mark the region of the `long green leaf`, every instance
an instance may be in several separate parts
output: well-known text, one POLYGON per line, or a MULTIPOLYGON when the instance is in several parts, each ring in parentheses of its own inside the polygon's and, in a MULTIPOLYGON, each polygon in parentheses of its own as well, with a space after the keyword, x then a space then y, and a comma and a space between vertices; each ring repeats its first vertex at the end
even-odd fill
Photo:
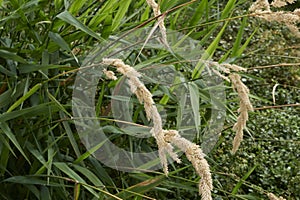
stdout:
POLYGON ((19 56, 14 53, 10 52, 6 50, 0 49, 0 57, 2 57, 2 58, 16 61, 20 63, 26 63, 26 62, 23 58, 19 56))
POLYGON ((47 189, 49 188, 45 186, 41 186, 41 193, 40 191, 41 195, 41 198, 42 196, 43 200, 51 200, 52 199, 50 193, 49 189, 47 189))
MULTIPOLYGON (((118 0, 112 0, 108 1, 103 1, 104 5, 102 6, 91 20, 89 24, 89 26, 93 27, 97 27, 100 25, 98 24, 104 23, 102 22, 108 18, 108 17, 111 18, 112 13, 114 13, 117 6, 115 5, 118 5, 118 0)), ((113 24, 110 24, 109 29, 111 29, 111 25, 113 24)), ((105 29, 104 30, 105 32, 105 29)))
POLYGON ((65 65, 47 65, 31 64, 21 64, 17 67, 19 68, 19 72, 23 74, 24 73, 28 73, 40 70, 54 69, 67 70, 73 69, 72 67, 65 65))
POLYGON ((52 40, 64 50, 67 51, 71 52, 71 50, 67 42, 57 33, 52 32, 50 31, 48 35, 50 38, 52 40))
POLYGON ((194 15, 193 16, 190 21, 190 26, 192 26, 196 25, 204 14, 204 12, 206 9, 208 5, 208 0, 202 0, 195 11, 194 15))
POLYGON ((229 0, 226 5, 223 11, 222 10, 221 19, 224 19, 228 17, 235 7, 236 0, 229 0))
POLYGON ((123 20, 126 13, 131 2, 131 0, 121 0, 123 1, 119 1, 119 7, 118 11, 113 20, 112 25, 112 31, 115 31, 120 25, 122 20, 123 20))
POLYGON ((1 65, 0 66, 0 72, 8 76, 11 76, 17 78, 17 74, 14 72, 8 70, 1 65))
MULTIPOLYGON (((86 184, 85 180, 69 167, 66 163, 58 162, 54 162, 53 164, 63 172, 69 176, 71 178, 79 182, 84 183, 86 184)), ((84 187, 96 197, 98 198, 99 196, 94 190, 89 187, 85 186, 84 187)))
POLYGON ((8 161, 10 157, 10 153, 11 153, 15 156, 13 149, 10 146, 9 142, 7 138, 1 134, 0 133, 1 146, 0 144, 1 149, 0 154, 0 167, 1 165, 0 171, 0 175, 3 176, 6 172, 8 161))
POLYGON ((13 87, 8 88, 5 92, 0 95, 0 108, 3 108, 10 105, 12 101, 13 102, 17 100, 16 99, 23 95, 26 87, 26 79, 23 79, 13 87))
POLYGON ((232 195, 236 195, 239 189, 242 185, 244 181, 248 178, 255 169, 257 166, 256 164, 255 166, 250 169, 242 178, 236 185, 233 189, 231 193, 232 195))
POLYGON ((245 27, 247 23, 247 19, 249 18, 245 17, 243 19, 237 35, 236 38, 236 39, 233 45, 232 50, 231 56, 234 57, 238 56, 237 55, 237 53, 240 47, 243 34, 245 27))
POLYGON ((206 50, 205 52, 198 63, 197 64, 195 68, 192 73, 192 79, 196 79, 200 77, 201 74, 204 69, 205 65, 204 66, 203 60, 206 60, 211 58, 216 50, 223 34, 229 22, 227 21, 222 28, 216 37, 206 50))
POLYGON ((78 20, 67 11, 65 11, 61 13, 56 17, 74 26, 82 31, 95 38, 98 40, 103 41, 103 38, 102 38, 96 33, 88 27, 86 26, 78 20))
POLYGON ((198 134, 199 132, 200 122, 199 103, 199 98, 200 98, 199 94, 199 90, 197 86, 194 82, 189 82, 188 86, 189 90, 190 98, 193 114, 195 125, 197 132, 198 134))
POLYGON ((19 106, 21 104, 32 95, 39 89, 40 89, 42 85, 43 84, 39 83, 37 84, 32 88, 24 95, 20 98, 11 106, 10 107, 7 111, 8 114, 10 112, 19 106))
POLYGON ((64 50, 67 51, 72 54, 77 63, 79 63, 77 58, 72 51, 68 44, 58 33, 50 32, 48 33, 50 34, 48 34, 51 39, 52 40, 64 50))
POLYGON ((22 148, 16 138, 15 135, 14 135, 6 122, 0 122, 0 127, 3 132, 10 140, 23 156, 28 162, 28 163, 32 163, 30 161, 24 152, 22 148))
POLYGON ((76 164, 82 161, 90 156, 100 148, 106 143, 108 139, 106 140, 105 140, 96 145, 80 156, 73 162, 76 163, 76 164))
MULTIPOLYGON (((47 181, 39 179, 38 176, 15 176, 8 178, 3 181, 5 182, 9 182, 21 184, 30 184, 43 185, 47 185, 47 181)), ((50 186, 57 186, 61 187, 61 184, 55 183, 50 182, 52 183, 48 184, 50 186)))
POLYGON ((82 167, 78 165, 73 165, 74 168, 90 180, 94 185, 98 187, 100 186, 105 187, 104 185, 98 177, 92 172, 88 169, 84 167, 82 167))
POLYGON ((81 0, 74 0, 69 8, 69 12, 72 14, 77 14, 84 5, 85 3, 86 5, 86 0, 85 1, 81 0))
POLYGON ((56 112, 60 109, 57 106, 52 103, 43 103, 45 104, 40 104, 36 106, 28 107, 30 108, 25 108, 21 110, 14 111, 7 113, 0 114, 0 123, 2 120, 2 122, 17 118, 21 116, 28 117, 30 117, 35 116, 33 117, 44 115, 48 115, 52 113, 56 112))
POLYGON ((250 38, 247 38, 246 42, 241 46, 237 52, 237 56, 240 56, 244 51, 248 45, 255 34, 256 32, 259 28, 257 27, 249 37, 250 38))
MULTIPOLYGON (((64 121, 62 122, 68 137, 70 142, 77 157, 81 156, 80 155, 79 147, 78 146, 72 130, 68 122, 66 121, 64 121)), ((59 112, 61 119, 66 118, 66 115, 62 112, 61 111, 59 112)))
POLYGON ((59 109, 69 116, 71 119, 72 115, 66 110, 65 106, 62 105, 48 90, 47 92, 49 99, 57 105, 59 109))

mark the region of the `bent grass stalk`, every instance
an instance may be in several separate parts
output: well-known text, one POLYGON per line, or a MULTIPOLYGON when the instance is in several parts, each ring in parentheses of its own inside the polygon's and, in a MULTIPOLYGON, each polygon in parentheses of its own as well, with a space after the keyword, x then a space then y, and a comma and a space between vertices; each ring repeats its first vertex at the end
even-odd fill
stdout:
MULTIPOLYGON (((211 175, 208 163, 204 157, 205 156, 200 147, 184 138, 182 138, 176 130, 162 130, 162 124, 161 117, 153 100, 150 92, 145 86, 138 78, 142 75, 130 66, 125 64, 122 60, 118 59, 106 59, 104 58, 102 62, 104 64, 113 66, 117 68, 117 71, 124 75, 128 78, 128 82, 130 86, 131 91, 136 95, 140 103, 144 103, 145 112, 148 119, 153 121, 153 128, 150 130, 157 143, 160 160, 163 167, 163 171, 167 176, 168 172, 167 153, 177 162, 180 163, 181 162, 177 155, 173 150, 173 145, 174 145, 181 149, 186 155, 188 159, 192 164, 196 171, 201 177, 199 184, 199 193, 201 196, 202 200, 212 200, 211 193, 213 188, 211 175)), ((109 76, 106 78, 114 79, 116 78, 111 71, 104 70, 104 73, 109 76)))
POLYGON ((233 129, 236 133, 235 138, 234 136, 233 142, 232 153, 235 154, 239 147, 243 138, 243 131, 246 127, 246 123, 248 119, 248 111, 253 111, 253 107, 250 101, 249 96, 249 90, 246 85, 244 85, 242 81, 240 76, 234 72, 242 71, 246 71, 246 69, 241 67, 237 65, 226 63, 210 62, 206 62, 206 66, 207 66, 209 71, 211 69, 213 73, 214 73, 221 78, 227 81, 232 83, 232 87, 237 91, 240 102, 239 105, 239 110, 238 108, 239 115, 237 119, 237 122, 234 124, 233 129), (220 73, 222 72, 228 75, 226 76, 220 73))
POLYGON ((253 111, 253 107, 249 99, 249 89, 242 83, 241 78, 238 74, 234 73, 233 73, 229 75, 229 77, 232 82, 233 87, 237 92, 240 100, 239 109, 238 108, 239 115, 236 122, 233 127, 233 130, 237 132, 234 138, 233 143, 232 153, 235 154, 238 149, 243 138, 243 130, 246 126, 246 123, 248 119, 248 111, 253 111))
MULTIPOLYGON (((164 21, 165 15, 162 15, 162 16, 158 18, 158 25, 160 29, 162 37, 162 43, 168 48, 169 46, 167 40, 166 28, 164 24, 164 21)), ((153 0, 146 0, 147 4, 151 7, 154 13, 154 16, 157 17, 161 15, 160 7, 159 4, 158 4, 153 0)))

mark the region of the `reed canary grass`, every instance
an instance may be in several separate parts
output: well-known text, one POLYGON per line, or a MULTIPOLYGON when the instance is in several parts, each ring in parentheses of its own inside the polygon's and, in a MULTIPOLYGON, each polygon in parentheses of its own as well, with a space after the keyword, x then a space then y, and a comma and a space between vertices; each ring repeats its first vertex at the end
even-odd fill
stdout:
MULTIPOLYGON (((181 162, 177 154, 174 152, 172 144, 176 146, 182 150, 195 169, 196 173, 201 177, 199 184, 199 192, 202 200, 212 200, 211 193, 213 187, 211 175, 208 163, 205 158, 204 154, 199 146, 180 136, 177 130, 162 130, 162 124, 161 117, 158 111, 152 98, 152 94, 150 92, 140 80, 141 74, 136 71, 135 69, 130 66, 125 64, 122 60, 118 59, 103 59, 102 63, 106 65, 111 65, 116 67, 118 72, 124 75, 128 78, 128 82, 131 90, 137 97, 140 103, 144 103, 144 107, 148 120, 153 120, 153 127, 151 130, 152 135, 156 140, 158 147, 159 157, 162 164, 164 173, 167 175, 168 171, 167 154, 169 154, 172 159, 179 163, 181 162)), ((115 78, 114 74, 113 74, 106 70, 103 71, 107 77, 113 79, 115 78)))
POLYGON ((221 78, 227 81, 232 83, 232 87, 237 90, 238 95, 240 100, 239 109, 238 108, 239 115, 237 119, 237 122, 234 124, 233 129, 236 133, 236 134, 233 140, 233 144, 232 153, 236 153, 240 145, 243 138, 243 130, 245 129, 247 120, 248 120, 248 111, 253 111, 253 108, 251 103, 249 99, 249 89, 242 83, 241 78, 238 74, 234 73, 235 72, 244 71, 248 71, 244 68, 234 64, 224 63, 220 63, 212 61, 208 62, 205 62, 206 66, 209 66, 208 70, 212 69, 213 74, 214 73, 221 78), (225 73, 226 75, 221 74, 221 72, 225 73))
POLYGON ((213 188, 211 175, 208 162, 207 161, 204 154, 199 146, 184 138, 179 135, 178 131, 174 130, 164 130, 164 132, 165 140, 173 144, 183 151, 188 159, 192 164, 196 172, 201 178, 199 184, 199 194, 201 195, 201 199, 204 200, 212 200, 211 193, 211 192, 213 188))
POLYGON ((273 12, 270 7, 274 7, 279 8, 284 6, 288 3, 292 4, 296 1, 292 0, 276 0, 269 4, 268 0, 257 0, 257 1, 253 3, 249 10, 252 14, 252 16, 258 17, 270 22, 276 22, 281 23, 286 25, 289 29, 295 36, 300 37, 300 32, 297 26, 300 22, 300 9, 295 9, 293 12, 289 11, 279 11, 273 12))
POLYGON ((238 112, 239 112, 239 115, 236 122, 233 127, 233 130, 237 132, 234 138, 233 143, 232 153, 236 153, 238 149, 243 138, 243 130, 245 129, 247 120, 248 120, 248 111, 253 111, 253 107, 249 99, 249 90, 246 85, 245 86, 241 80, 241 78, 237 73, 233 73, 228 76, 231 80, 233 88, 237 91, 240 100, 238 112))
MULTIPOLYGON (((166 29, 164 22, 164 17, 165 17, 163 14, 162 16, 158 18, 158 23, 162 37, 162 42, 168 49, 169 47, 167 40, 167 36, 166 29)), ((161 15, 160 7, 159 4, 156 3, 155 0, 146 0, 147 4, 152 8, 155 18, 156 17, 160 15, 161 15)))
POLYGON ((275 0, 270 4, 274 7, 278 7, 277 8, 286 6, 288 2, 290 4, 291 4, 295 2, 295 0, 275 0))
POLYGON ((175 161, 180 162, 180 160, 177 155, 177 154, 173 152, 173 147, 169 143, 164 140, 161 117, 154 102, 152 98, 152 94, 150 92, 140 80, 141 74, 136 71, 135 69, 130 66, 125 64, 122 60, 118 59, 103 59, 103 64, 115 66, 119 72, 126 76, 129 80, 128 81, 131 91, 136 95, 140 103, 143 103, 146 114, 148 120, 153 120, 153 127, 151 131, 152 135, 156 140, 158 147, 159 156, 163 167, 164 172, 167 176, 168 173, 167 152, 175 161))
POLYGON ((221 78, 229 82, 231 82, 227 75, 233 72, 246 71, 247 71, 247 69, 234 64, 224 63, 220 63, 213 61, 202 61, 206 66, 209 72, 211 70, 212 72, 221 78), (221 72, 227 74, 225 75, 221 74, 221 72))

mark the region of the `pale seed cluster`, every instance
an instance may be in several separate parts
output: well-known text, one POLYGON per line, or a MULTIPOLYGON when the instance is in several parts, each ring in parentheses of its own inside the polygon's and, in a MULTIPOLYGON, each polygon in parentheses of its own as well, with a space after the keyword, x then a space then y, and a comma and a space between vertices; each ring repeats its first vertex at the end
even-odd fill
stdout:
POLYGON ((239 109, 238 108, 239 115, 237 119, 237 122, 234 124, 233 129, 236 133, 235 138, 234 136, 232 152, 234 155, 238 149, 242 140, 243 140, 243 131, 246 127, 246 123, 248 119, 248 111, 253 111, 253 107, 249 99, 249 90, 245 84, 241 81, 241 77, 237 74, 233 72, 246 71, 246 69, 234 64, 225 63, 211 62, 212 61, 204 63, 210 68, 211 68, 214 73, 225 80, 232 83, 232 86, 237 92, 240 100, 239 109), (225 73, 227 76, 221 74, 221 72, 225 73))
POLYGON ((103 72, 107 78, 113 80, 117 80, 117 77, 116 77, 114 72, 109 70, 104 69, 103 72))
POLYGON ((280 196, 280 197, 275 196, 273 193, 268 193, 267 195, 269 199, 270 200, 286 200, 286 199, 280 196))
POLYGON ((286 5, 289 3, 291 4, 295 2, 295 0, 276 0, 269 4, 268 0, 257 0, 250 8, 249 10, 252 14, 252 16, 258 17, 268 21, 271 22, 276 22, 285 24, 295 36, 300 37, 300 32, 297 26, 297 23, 300 23, 300 9, 296 9, 292 12, 282 11, 273 12, 271 9, 271 5, 273 7, 278 7, 276 8, 282 7, 286 5))
POLYGON ((291 4, 295 2, 297 0, 275 0, 270 4, 274 7, 279 7, 277 8, 282 7, 283 7, 287 5, 287 3, 291 4))
POLYGON ((232 83, 233 87, 237 92, 240 100, 238 112, 239 112, 239 115, 236 122, 233 127, 233 130, 237 132, 234 138, 233 143, 232 153, 235 153, 238 149, 243 138, 243 130, 245 129, 247 120, 248 120, 248 111, 253 111, 253 108, 251 103, 249 99, 249 90, 245 84, 241 81, 241 77, 237 74, 233 73, 229 75, 229 77, 232 83))
MULTIPOLYGON (((173 150, 172 144, 184 151, 188 159, 192 164, 197 172, 201 177, 199 184, 199 191, 202 200, 212 200, 211 193, 213 187, 212 184, 212 180, 210 171, 209 166, 200 147, 193 143, 180 136, 177 131, 173 130, 166 131, 162 129, 162 125, 161 116, 160 116, 153 100, 152 95, 142 82, 139 79, 140 75, 135 69, 130 66, 125 64, 122 60, 118 59, 103 59, 103 64, 115 66, 117 70, 128 78, 128 82, 130 86, 131 91, 136 95, 140 103, 144 103, 145 112, 148 119, 153 121, 153 127, 151 130, 152 135, 156 140, 158 147, 159 156, 163 167, 164 172, 167 176, 168 170, 167 153, 173 159, 179 163, 181 162, 177 155, 173 150)), ((164 15, 158 18, 158 24, 162 37, 162 43, 168 48, 170 48, 167 41, 166 29, 164 23, 164 15)), ((152 7, 155 17, 162 15, 158 4, 153 0, 146 0, 148 5, 152 7)), ((104 74, 109 78, 113 80, 117 79, 112 71, 103 70, 104 74)))
MULTIPOLYGON (((166 28, 164 24, 164 15, 162 15, 162 16, 158 18, 158 23, 160 30, 160 31, 162 35, 162 43, 167 47, 169 47, 167 40, 167 37, 166 28)), ((155 18, 156 17, 160 15, 161 15, 160 7, 159 4, 156 3, 155 0, 146 0, 147 4, 152 8, 155 18)))
POLYGON ((230 71, 238 72, 241 71, 247 71, 247 69, 234 64, 224 63, 220 63, 213 61, 202 61, 207 67, 208 71, 210 71, 210 70, 218 76, 223 79, 229 82, 231 82, 229 78, 221 73, 222 72, 226 74, 227 75, 233 72, 230 71))
MULTIPOLYGON (((179 163, 180 161, 177 155, 173 150, 173 145, 174 145, 181 149, 186 155, 188 159, 192 164, 196 171, 201 177, 199 184, 199 192, 202 196, 202 200, 212 200, 211 195, 212 187, 212 180, 210 171, 209 166, 200 147, 197 145, 180 136, 176 130, 162 130, 162 124, 161 117, 158 111, 152 98, 152 94, 138 78, 142 75, 130 66, 125 64, 122 60, 118 59, 103 59, 102 63, 106 65, 111 65, 116 67, 118 72, 122 73, 124 75, 128 78, 128 82, 130 86, 131 91, 136 95, 140 102, 140 103, 144 103, 145 112, 148 119, 153 121, 153 127, 151 130, 152 135, 156 140, 158 146, 159 156, 165 173, 167 176, 168 172, 167 153, 173 159, 179 163)), ((104 70, 105 75, 109 75, 106 77, 114 79, 115 77, 111 71, 104 70)))
POLYGON ((204 157, 206 157, 205 156, 200 147, 197 145, 184 138, 179 135, 178 131, 174 130, 164 130, 164 132, 165 140, 175 145, 176 146, 185 153, 188 159, 192 164, 197 173, 201 178, 200 182, 199 183, 199 192, 202 198, 202 200, 212 200, 211 193, 211 191, 213 188, 211 175, 208 163, 204 157))

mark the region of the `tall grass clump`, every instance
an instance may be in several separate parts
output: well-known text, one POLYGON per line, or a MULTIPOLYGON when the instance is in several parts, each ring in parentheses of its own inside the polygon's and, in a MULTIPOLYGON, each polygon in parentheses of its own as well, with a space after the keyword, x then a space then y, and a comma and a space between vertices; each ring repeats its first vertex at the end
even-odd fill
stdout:
MULTIPOLYGON (((257 138, 267 136, 268 142, 280 139, 263 131, 256 134, 254 126, 262 127, 264 114, 259 113, 266 107, 258 107, 271 102, 256 95, 255 85, 249 84, 248 80, 264 81, 252 74, 257 63, 253 63, 252 70, 244 61, 248 59, 259 62, 254 58, 261 48, 255 46, 257 35, 264 27, 254 28, 251 22, 254 18, 285 25, 296 37, 300 36, 298 26, 300 19, 299 9, 288 11, 280 11, 285 7, 297 2, 290 0, 276 0, 271 3, 266 0, 259 0, 250 5, 249 1, 241 0, 217 1, 213 0, 171 1, 137 0, 109 0, 105 1, 91 0, 60 0, 48 1, 26 0, 2 0, 0 4, 0 187, 0 199, 198 199, 209 200, 218 198, 227 199, 296 199, 296 194, 286 192, 281 188, 260 174, 261 166, 265 166, 265 159, 274 159, 274 152, 282 150, 280 145, 273 145, 272 154, 268 155, 257 138), (72 108, 72 96, 76 78, 86 58, 96 47, 105 45, 109 41, 117 41, 127 43, 124 39, 127 35, 144 27, 150 27, 150 32, 141 48, 136 48, 121 59, 115 56, 101 58, 101 65, 106 66, 103 72, 107 79, 101 77, 96 85, 97 93, 93 102, 95 107, 95 120, 99 121, 106 135, 117 145, 125 149, 151 152, 158 151, 158 158, 151 163, 146 163, 138 169, 139 173, 128 173, 109 168, 95 158, 94 154, 104 144, 100 143, 91 149, 86 148, 77 133, 72 108), (191 68, 194 61, 174 53, 172 48, 180 48, 167 43, 173 40, 179 44, 189 37, 197 41, 203 48, 203 52, 192 52, 199 60, 198 66, 191 68), (121 121, 113 118, 112 101, 128 102, 131 112, 133 129, 121 129, 117 124, 121 121), (171 68, 184 76, 168 85, 162 85, 163 80, 153 80, 144 73, 144 66, 151 70, 159 66, 163 69, 171 68), (111 95, 122 80, 122 76, 126 79, 132 96, 128 99, 111 95), (210 132, 219 137, 209 153, 201 143, 210 132), (222 81, 224 85, 207 86, 202 73, 204 71, 222 81), (160 32, 157 41, 166 49, 162 50, 146 45, 155 31, 160 32), (186 99, 180 99, 178 103, 174 92, 177 86, 187 89, 190 93, 186 99), (225 116, 212 117, 214 111, 213 102, 226 110, 225 116), (152 137, 148 138, 135 138, 131 136, 140 133, 140 127, 146 127, 152 137), (209 94, 210 90, 225 91, 228 99, 220 99, 209 94), (225 124, 220 131, 209 125, 216 120, 222 121, 226 116, 225 124), (178 31, 186 35, 179 40, 172 38, 167 29, 178 31), (194 129, 197 137, 193 140, 188 140, 183 133, 194 129), (156 162, 162 165, 162 171, 147 170, 156 162), (196 119, 179 118, 190 111, 196 119), (182 127, 177 124, 183 120, 195 123, 182 127), (186 104, 187 99, 192 100, 187 110, 180 107, 186 104), (259 163, 253 163, 256 157, 263 158, 259 163), (263 181, 264 185, 256 184, 258 180, 263 181), (169 164, 171 159, 177 162, 169 164), (179 157, 181 151, 185 156, 179 157)), ((274 83, 272 98, 278 98, 278 88, 286 89, 289 85, 274 83)), ((119 49, 117 44, 115 49, 121 54, 129 49, 119 49)), ((294 175, 297 167, 290 167, 290 173, 294 175)), ((286 166, 293 162, 283 158, 286 166)), ((84 68, 92 73, 96 68, 84 68)), ((258 86, 260 91, 266 90, 265 86, 258 86)), ((287 96, 288 101, 299 98, 287 96)), ((289 138, 288 142, 296 145, 295 141, 289 138)), ((281 178, 279 174, 271 180, 281 178)), ((167 77, 167 73, 158 75, 167 77)), ((293 86, 293 90, 298 90, 297 86, 293 86)), ((292 102, 295 108, 298 103, 292 102)), ((271 55, 280 59, 279 55, 271 55)), ((137 44, 127 44, 131 47, 137 44)), ((272 81, 277 79, 271 76, 272 81)))

